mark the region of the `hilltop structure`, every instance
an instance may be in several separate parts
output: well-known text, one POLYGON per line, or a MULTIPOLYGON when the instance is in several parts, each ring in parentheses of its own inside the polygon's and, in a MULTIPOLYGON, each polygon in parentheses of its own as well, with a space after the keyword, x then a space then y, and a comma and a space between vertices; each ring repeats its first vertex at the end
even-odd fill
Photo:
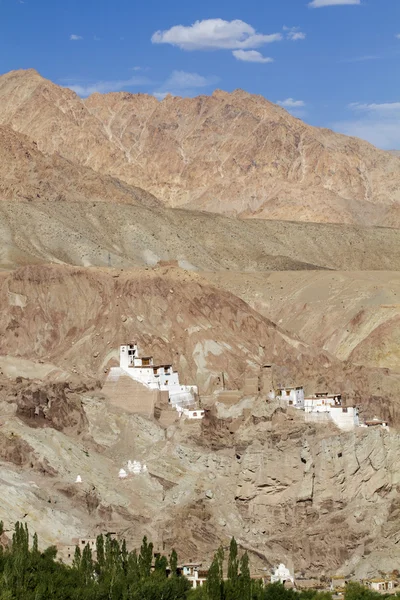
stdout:
POLYGON ((306 421, 322 421, 331 420, 342 430, 348 431, 360 426, 358 407, 348 407, 343 405, 341 394, 330 394, 327 392, 321 392, 304 399, 304 406, 306 421))
POLYGON ((206 413, 197 407, 198 389, 196 385, 182 385, 179 380, 179 373, 173 370, 172 364, 156 364, 152 356, 140 356, 137 343, 121 344, 119 353, 120 361, 120 366, 111 368, 104 386, 103 391, 108 397, 112 403, 128 411, 150 417, 155 416, 156 407, 165 414, 168 407, 176 410, 170 415, 170 420, 175 420, 178 412, 179 417, 183 416, 189 419, 202 419, 206 413))

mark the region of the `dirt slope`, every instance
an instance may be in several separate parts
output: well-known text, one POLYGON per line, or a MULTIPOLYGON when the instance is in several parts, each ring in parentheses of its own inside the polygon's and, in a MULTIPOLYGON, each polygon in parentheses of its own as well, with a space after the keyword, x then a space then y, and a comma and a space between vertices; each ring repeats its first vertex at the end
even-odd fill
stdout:
POLYGON ((308 126, 263 98, 239 90, 231 94, 217 91, 210 97, 186 98, 168 97, 161 102, 151 96, 122 93, 94 95, 83 101, 71 91, 57 86, 41 77, 35 70, 11 72, 0 77, 0 123, 8 124, 36 141, 40 150, 46 153, 58 152, 69 159, 148 190, 168 204, 250 217, 321 222, 332 222, 400 226, 399 199, 400 159, 386 152, 380 151, 363 141, 308 126))
POLYGON ((83 266, 152 266, 161 260, 168 261, 175 260, 184 268, 211 271, 253 272, 283 270, 333 269, 346 270, 370 269, 395 271, 400 269, 400 230, 379 228, 256 220, 241 220, 215 215, 178 209, 162 209, 136 204, 100 202, 50 202, 37 199, 33 202, 20 201, 0 202, 0 232, 2 239, 0 250, 0 268, 11 268, 23 264, 57 262, 83 266))
POLYGON ((215 284, 229 290, 243 299, 261 314, 267 315, 281 326, 296 334, 302 339, 313 346, 318 346, 335 355, 341 360, 349 360, 354 363, 374 367, 389 368, 400 372, 399 338, 400 334, 400 275, 396 272, 341 272, 304 271, 300 272, 250 273, 235 274, 225 273, 206 273, 206 277, 215 284))

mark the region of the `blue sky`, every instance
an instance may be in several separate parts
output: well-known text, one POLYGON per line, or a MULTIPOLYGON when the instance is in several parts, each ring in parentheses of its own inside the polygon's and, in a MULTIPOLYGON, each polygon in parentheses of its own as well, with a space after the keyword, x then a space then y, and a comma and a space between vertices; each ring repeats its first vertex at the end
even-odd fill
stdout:
POLYGON ((216 87, 229 91, 239 88, 262 95, 274 102, 279 102, 295 115, 314 125, 327 127, 364 138, 383 148, 400 148, 400 0, 211 0, 144 0, 96 0, 0 0, 0 74, 12 69, 33 68, 56 83, 70 87, 80 94, 121 90, 151 93, 160 98, 168 92, 178 95, 210 94, 216 87))

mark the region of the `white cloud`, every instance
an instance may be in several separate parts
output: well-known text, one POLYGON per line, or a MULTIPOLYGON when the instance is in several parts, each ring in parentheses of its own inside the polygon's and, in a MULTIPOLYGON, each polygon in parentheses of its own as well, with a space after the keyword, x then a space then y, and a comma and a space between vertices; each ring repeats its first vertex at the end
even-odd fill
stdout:
POLYGON ((283 38, 282 33, 267 34, 269 35, 259 33, 250 25, 240 20, 226 21, 222 19, 209 19, 201 21, 197 21, 190 26, 177 25, 167 30, 155 32, 151 39, 152 43, 159 44, 164 43, 173 45, 185 50, 204 50, 227 49, 233 50, 240 49, 254 49, 266 44, 282 40, 283 38))
POLYGON ((302 32, 290 32, 288 35, 288 39, 292 41, 295 41, 302 40, 306 39, 306 34, 302 32))
POLYGON ((69 41, 74 41, 83 40, 83 37, 79 35, 73 34, 71 34, 69 39, 71 40, 69 41))
POLYGON ((196 73, 191 73, 183 71, 173 71, 171 75, 166 82, 165 85, 170 88, 179 89, 197 88, 206 87, 218 81, 217 77, 205 77, 200 75, 196 73))
POLYGON ((313 1, 309 2, 308 6, 312 8, 317 8, 330 6, 349 5, 359 5, 361 4, 361 0, 311 0, 313 1))
POLYGON ((377 146, 383 149, 400 149, 400 102, 384 103, 361 103, 357 102, 349 104, 348 108, 357 115, 355 118, 334 123, 333 127, 336 131, 364 139, 377 146))
POLYGON ((348 107, 353 110, 357 110, 385 114, 400 114, 400 102, 386 103, 373 103, 369 104, 356 102, 355 103, 351 103, 348 107))
POLYGON ((164 83, 153 95, 157 98, 161 100, 167 95, 170 94, 174 96, 192 96, 198 93, 199 89, 208 87, 218 82, 218 78, 213 76, 207 76, 207 77, 194 73, 176 70, 172 72, 169 78, 164 83))
POLYGON ((292 98, 288 98, 282 101, 277 101, 277 104, 288 109, 299 108, 305 107, 305 102, 301 100, 295 100, 292 98))
POLYGON ((265 63, 270 63, 274 62, 274 59, 269 57, 264 57, 259 51, 251 50, 234 50, 232 53, 234 57, 238 60, 246 62, 265 63))
POLYGON ((278 101, 277 102, 278 105, 286 109, 289 113, 298 118, 306 117, 306 109, 305 111, 306 103, 301 100, 296 100, 292 98, 288 98, 284 100, 278 101))
POLYGON ((395 37, 398 39, 400 39, 400 32, 398 35, 397 33, 395 37))
POLYGON ((306 35, 304 32, 300 31, 300 27, 290 27, 284 26, 283 29, 286 33, 287 39, 291 41, 297 41, 306 39, 306 35))
POLYGON ((137 87, 151 83, 146 77, 133 77, 126 80, 102 81, 83 83, 78 83, 74 82, 66 83, 66 86, 82 97, 86 97, 94 93, 106 93, 125 90, 133 87, 137 87))

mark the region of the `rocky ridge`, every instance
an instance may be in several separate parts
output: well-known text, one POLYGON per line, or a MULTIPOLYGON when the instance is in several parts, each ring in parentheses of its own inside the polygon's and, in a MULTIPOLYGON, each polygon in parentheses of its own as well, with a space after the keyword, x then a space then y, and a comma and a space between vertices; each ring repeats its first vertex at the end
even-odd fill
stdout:
POLYGON ((263 98, 238 90, 232 93, 217 91, 210 97, 202 96, 192 99, 167 96, 162 102, 151 96, 125 93, 96 94, 83 101, 73 92, 45 80, 34 70, 11 72, 0 77, 0 122, 28 136, 37 143, 40 151, 51 155, 56 152, 76 163, 110 175, 152 193, 170 206, 181 206, 232 215, 272 219, 399 226, 399 157, 376 149, 366 142, 309 126, 263 98))

